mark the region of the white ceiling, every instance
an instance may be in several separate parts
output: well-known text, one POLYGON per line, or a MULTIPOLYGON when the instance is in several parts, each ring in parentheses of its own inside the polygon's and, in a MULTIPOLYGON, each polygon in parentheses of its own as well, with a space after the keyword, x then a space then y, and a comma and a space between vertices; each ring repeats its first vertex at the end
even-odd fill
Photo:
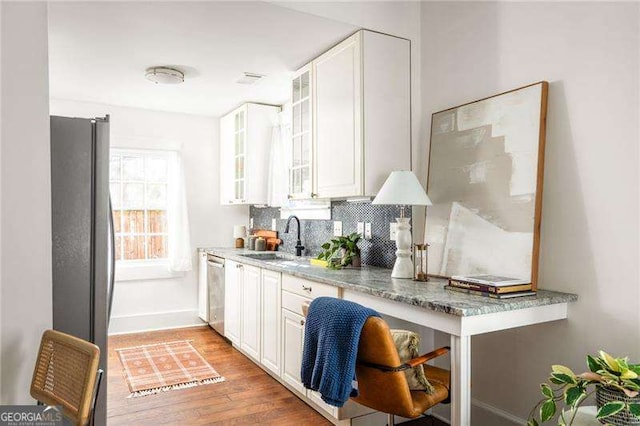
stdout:
POLYGON ((52 98, 73 100, 213 116, 220 116, 246 101, 281 104, 289 98, 291 73, 357 29, 353 26, 262 2, 49 2, 50 93, 52 98), (185 83, 178 85, 155 85, 144 78, 145 68, 159 65, 175 66, 185 72, 185 83), (235 83, 245 71, 268 76, 255 85, 248 86, 235 83))

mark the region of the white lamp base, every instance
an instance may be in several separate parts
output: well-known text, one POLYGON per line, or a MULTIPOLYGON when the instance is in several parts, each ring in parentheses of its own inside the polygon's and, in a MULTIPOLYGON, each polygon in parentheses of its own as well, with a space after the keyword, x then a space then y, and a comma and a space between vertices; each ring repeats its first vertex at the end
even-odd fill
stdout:
POLYGON ((411 259, 411 241, 412 241, 410 229, 409 218, 396 218, 397 223, 396 242, 396 255, 397 257, 392 272, 391 277, 393 278, 412 279, 414 275, 413 266, 411 259))

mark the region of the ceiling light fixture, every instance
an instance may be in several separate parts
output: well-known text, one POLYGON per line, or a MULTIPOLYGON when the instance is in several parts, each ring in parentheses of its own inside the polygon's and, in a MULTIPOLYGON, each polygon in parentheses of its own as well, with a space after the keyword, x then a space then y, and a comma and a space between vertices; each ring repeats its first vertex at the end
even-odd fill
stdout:
POLYGON ((184 73, 179 70, 174 68, 166 67, 160 66, 162 67, 152 67, 147 69, 145 73, 145 77, 150 81, 156 84, 179 84, 184 82, 184 73))

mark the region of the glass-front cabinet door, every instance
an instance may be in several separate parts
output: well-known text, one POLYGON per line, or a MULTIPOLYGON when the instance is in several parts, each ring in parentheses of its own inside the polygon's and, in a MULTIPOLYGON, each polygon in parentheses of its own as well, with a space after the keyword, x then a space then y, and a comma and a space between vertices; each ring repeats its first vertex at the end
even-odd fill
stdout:
POLYGON ((233 197, 235 201, 243 202, 245 198, 246 188, 246 173, 245 169, 246 159, 246 111, 244 107, 238 111, 234 113, 234 130, 233 141, 234 145, 233 152, 233 197))
MULTIPOLYGON (((220 203, 224 205, 255 204, 267 204, 269 166, 268 161, 273 132, 274 123, 277 123, 281 107, 272 105, 247 103, 220 117, 220 203)), ((287 172, 287 160, 281 159, 280 169, 283 174, 287 172)), ((284 187, 281 192, 287 191, 284 187)), ((279 158, 284 158, 284 153, 279 158)))
POLYGON ((289 178, 289 198, 309 198, 314 196, 313 187, 312 164, 313 160, 312 131, 312 81, 311 66, 307 65, 298 71, 294 76, 292 83, 292 140, 291 144, 292 150, 289 178))

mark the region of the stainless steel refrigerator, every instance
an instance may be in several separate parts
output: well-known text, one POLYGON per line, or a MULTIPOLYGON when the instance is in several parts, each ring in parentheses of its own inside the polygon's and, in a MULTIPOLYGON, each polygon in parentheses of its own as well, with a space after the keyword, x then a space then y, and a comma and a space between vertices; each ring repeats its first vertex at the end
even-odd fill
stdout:
POLYGON ((100 368, 104 371, 96 403, 95 425, 106 425, 107 378, 107 332, 113 294, 114 264, 112 215, 109 197, 109 118, 84 119, 51 116, 52 253, 53 269, 53 328, 95 343, 101 350, 100 368))

